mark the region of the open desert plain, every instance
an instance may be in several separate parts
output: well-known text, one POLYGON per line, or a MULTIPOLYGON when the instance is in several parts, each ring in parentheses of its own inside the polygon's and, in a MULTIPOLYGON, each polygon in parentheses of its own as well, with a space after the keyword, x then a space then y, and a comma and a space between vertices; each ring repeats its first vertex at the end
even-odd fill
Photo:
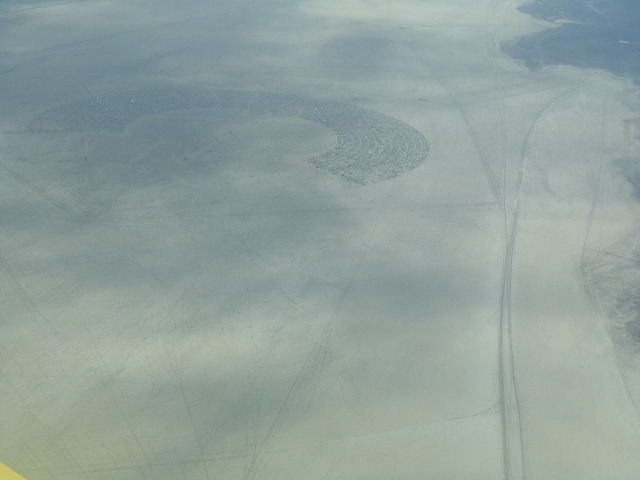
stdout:
POLYGON ((0 461, 28 480, 635 480, 640 478, 640 37, 640 7, 628 0, 88 0, 70 1, 4 0, 0 6, 0 461))

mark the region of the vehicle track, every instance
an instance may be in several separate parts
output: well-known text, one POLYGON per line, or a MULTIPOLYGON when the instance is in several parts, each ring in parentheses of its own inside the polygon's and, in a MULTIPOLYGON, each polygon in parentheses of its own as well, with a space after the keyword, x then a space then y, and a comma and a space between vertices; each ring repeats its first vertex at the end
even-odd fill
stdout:
POLYGON ((464 124, 466 132, 472 141, 480 162, 490 190, 493 197, 498 201, 500 200, 500 187, 498 179, 489 160, 482 149, 477 135, 465 110, 465 105, 460 104, 455 100, 459 97, 460 92, 456 92, 442 76, 439 72, 437 68, 417 52, 409 32, 407 35, 407 42, 418 63, 427 68, 450 100, 449 103, 455 108, 464 124))
POLYGON ((302 362, 300 368, 295 375, 279 408, 272 421, 268 426, 261 440, 257 442, 242 480, 254 479, 257 475, 268 446, 278 431, 286 413, 304 381, 318 375, 326 360, 329 344, 338 314, 355 283, 368 254, 371 241, 374 237, 380 222, 380 214, 376 219, 365 242, 360 249, 360 254, 349 277, 340 292, 334 307, 313 345, 302 362))
MULTIPOLYGON (((519 157, 519 165, 513 203, 511 209, 511 227, 507 229, 506 236, 504 261, 503 266, 499 328, 499 366, 498 371, 501 402, 501 415, 505 476, 506 480, 524 480, 526 476, 525 450, 522 426, 521 409, 513 347, 512 288, 512 278, 520 217, 521 195, 526 173, 527 153, 533 131, 546 112, 558 101, 576 91, 577 87, 563 91, 549 100, 536 115, 530 125, 522 142, 519 157)), ((505 224, 509 222, 509 212, 505 209, 505 224)), ((505 207, 508 203, 505 192, 505 207)))
MULTIPOLYGON (((500 415, 503 474, 506 480, 519 479, 525 479, 524 447, 520 413, 520 405, 515 374, 511 336, 511 281, 515 243, 515 232, 516 218, 512 219, 512 232, 509 231, 509 224, 507 200, 507 177, 509 169, 509 160, 512 156, 511 146, 507 126, 506 88, 500 79, 496 30, 488 27, 487 36, 491 60, 493 64, 495 87, 500 90, 499 101, 501 137, 503 142, 502 155, 502 169, 501 202, 503 214, 505 257, 503 262, 502 281, 499 313, 497 329, 497 341, 498 383, 499 399, 498 404, 500 415)), ((501 6, 512 3, 511 0, 497 0, 493 3, 489 24, 495 24, 501 6)), ((520 164, 525 160, 521 153, 520 164)), ((510 9, 504 8, 505 13, 510 9)), ((501 17, 500 22, 505 21, 501 17)))
MULTIPOLYGON (((420 58, 418 60, 429 69, 437 81, 450 98, 464 123, 467 132, 471 138, 481 161, 484 173, 493 196, 502 203, 504 218, 505 253, 503 264, 498 325, 497 355, 498 361, 498 405, 501 421, 501 439, 503 474, 505 480, 523 480, 525 476, 523 439, 520 418, 520 406, 514 369, 511 320, 511 280, 519 211, 518 198, 524 175, 524 164, 526 148, 533 128, 548 106, 544 107, 534 120, 525 138, 520 154, 518 179, 516 187, 516 200, 511 216, 511 228, 509 228, 509 216, 507 202, 507 176, 509 156, 509 142, 507 137, 506 122, 505 88, 498 80, 497 51, 495 45, 495 39, 489 25, 486 32, 489 39, 489 52, 495 73, 496 86, 499 90, 501 133, 504 142, 502 154, 502 177, 501 182, 482 151, 478 140, 463 106, 457 105, 455 101, 457 95, 432 65, 420 58)), ((497 15, 498 8, 504 1, 498 0, 492 6, 491 18, 497 15)))

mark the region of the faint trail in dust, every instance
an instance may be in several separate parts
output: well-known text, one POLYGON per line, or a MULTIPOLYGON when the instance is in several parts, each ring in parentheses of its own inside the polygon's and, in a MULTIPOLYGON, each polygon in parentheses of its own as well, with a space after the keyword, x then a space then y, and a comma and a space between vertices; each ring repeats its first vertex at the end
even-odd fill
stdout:
MULTIPOLYGON (((537 114, 530 125, 522 143, 519 158, 519 167, 516 184, 513 205, 511 209, 511 227, 507 232, 504 261, 503 272, 499 328, 499 385, 501 401, 502 434, 503 442, 505 476, 506 480, 524 480, 526 476, 526 465, 525 461, 520 402, 514 358, 512 327, 512 278, 517 236, 519 225, 522 188, 526 173, 527 153, 532 133, 542 117, 557 101, 574 92, 577 88, 564 91, 550 99, 537 114)), ((505 205, 508 204, 505 193, 505 205)))

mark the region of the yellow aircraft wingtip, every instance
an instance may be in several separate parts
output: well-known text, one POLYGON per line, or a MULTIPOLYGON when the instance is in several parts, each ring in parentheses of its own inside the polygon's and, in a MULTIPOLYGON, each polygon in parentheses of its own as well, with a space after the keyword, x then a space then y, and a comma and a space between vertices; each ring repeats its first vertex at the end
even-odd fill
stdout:
POLYGON ((26 480, 21 476, 16 473, 4 464, 0 463, 0 480, 26 480))

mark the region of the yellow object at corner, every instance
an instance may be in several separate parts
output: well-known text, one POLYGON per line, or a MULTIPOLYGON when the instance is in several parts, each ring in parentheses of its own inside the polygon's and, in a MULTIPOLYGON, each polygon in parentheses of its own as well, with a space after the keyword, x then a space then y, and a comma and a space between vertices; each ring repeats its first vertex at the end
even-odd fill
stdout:
POLYGON ((0 463, 0 480, 26 480, 21 476, 16 473, 4 464, 0 463))

